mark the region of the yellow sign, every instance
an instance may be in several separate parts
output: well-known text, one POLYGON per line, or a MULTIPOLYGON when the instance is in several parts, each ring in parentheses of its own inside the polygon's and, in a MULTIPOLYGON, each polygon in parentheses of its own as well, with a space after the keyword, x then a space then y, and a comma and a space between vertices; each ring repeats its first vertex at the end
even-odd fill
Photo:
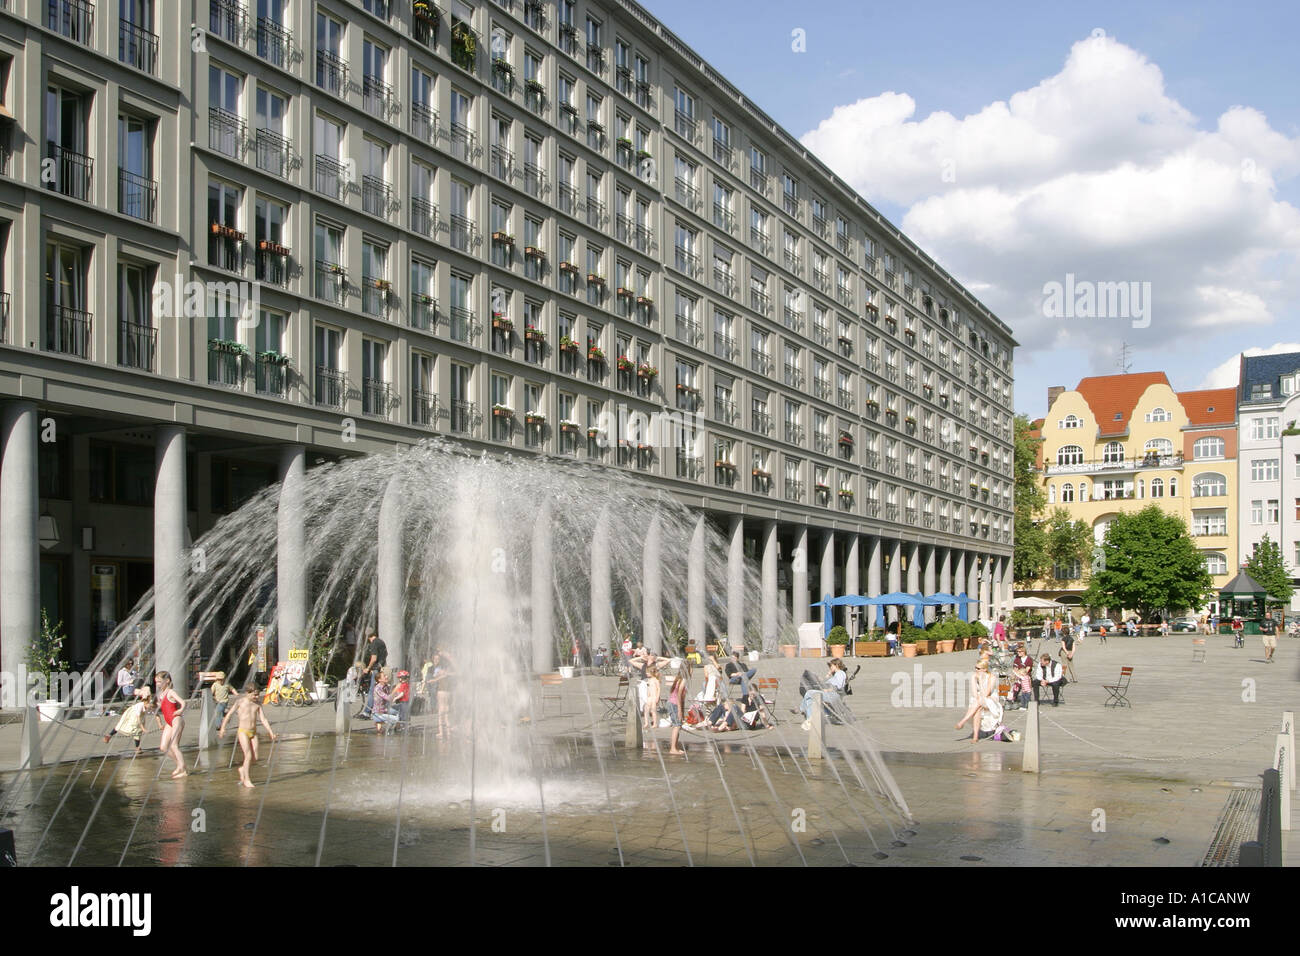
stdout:
POLYGON ((303 649, 291 649, 289 652, 289 661, 307 661, 310 657, 310 650, 305 648, 303 649))

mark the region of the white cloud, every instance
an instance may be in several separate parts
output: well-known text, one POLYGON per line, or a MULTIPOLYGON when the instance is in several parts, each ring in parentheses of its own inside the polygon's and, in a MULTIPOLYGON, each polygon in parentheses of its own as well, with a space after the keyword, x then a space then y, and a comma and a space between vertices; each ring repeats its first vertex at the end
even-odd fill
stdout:
POLYGON ((1024 347, 1079 349, 1081 366, 1110 364, 1121 339, 1162 356, 1171 341, 1198 339, 1231 329, 1249 335, 1294 312, 1300 297, 1300 210, 1276 198, 1276 184, 1300 175, 1300 140, 1271 128, 1264 114, 1247 106, 1233 106, 1208 129, 1167 93, 1160 68, 1114 38, 1098 37, 1075 43, 1060 73, 962 119, 940 111, 918 119, 914 100, 902 92, 888 92, 837 108, 801 140, 869 200, 903 205, 901 228, 1011 326, 1024 347), (1153 308, 1150 328, 1138 329, 1122 318, 1069 323, 1043 317, 1043 285, 1069 273, 1082 280, 1151 282, 1153 308))
POLYGON ((1241 355, 1252 356, 1300 352, 1300 342, 1290 342, 1288 343, 1276 343, 1272 346, 1247 348, 1243 352, 1233 356, 1210 371, 1198 387, 1202 389, 1235 387, 1239 383, 1241 355))

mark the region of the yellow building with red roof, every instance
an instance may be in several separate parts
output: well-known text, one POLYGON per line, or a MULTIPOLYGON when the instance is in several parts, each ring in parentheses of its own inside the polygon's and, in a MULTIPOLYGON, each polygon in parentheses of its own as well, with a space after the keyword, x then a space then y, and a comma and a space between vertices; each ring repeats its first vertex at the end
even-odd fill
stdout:
MULTIPOLYGON (((1035 423, 1035 437, 1040 437, 1038 466, 1044 489, 1048 515, 1059 506, 1091 526, 1099 543, 1116 514, 1155 505, 1183 519, 1206 560, 1216 588, 1226 584, 1236 569, 1237 464, 1236 396, 1233 388, 1175 392, 1163 371, 1086 377, 1072 390, 1049 388, 1047 414, 1035 423)), ((1051 577, 1019 591, 1078 605, 1090 567, 1053 567, 1051 577)), ((1218 610, 1214 605, 1200 609, 1168 609, 1172 612, 1218 610)))

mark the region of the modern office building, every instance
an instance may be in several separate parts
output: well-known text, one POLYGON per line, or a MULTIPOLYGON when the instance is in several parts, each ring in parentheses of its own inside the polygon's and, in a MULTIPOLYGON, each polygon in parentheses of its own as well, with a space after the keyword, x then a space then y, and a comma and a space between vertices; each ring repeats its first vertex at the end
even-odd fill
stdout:
MULTIPOLYGON (((1235 388, 1175 392, 1163 372, 1084 377, 1074 390, 1049 389, 1047 415, 1038 424, 1041 458, 1040 465, 1048 512, 1064 507, 1074 519, 1089 523, 1099 544, 1117 513, 1139 510, 1153 504, 1183 519, 1202 552, 1216 588, 1225 585, 1236 571, 1237 434, 1235 388)), ((1078 606, 1091 569, 1080 563, 1052 568, 1050 577, 1018 591, 1078 606)), ((1217 610, 1217 601, 1195 610, 1217 610)))
MULTIPOLYGON (((800 621, 820 594, 889 589, 978 591, 986 607, 1010 595, 1013 340, 1010 330, 934 261, 635 2, 404 0, 129 0, 7 0, 0 12, 0 232, 4 317, 0 364, 4 451, 0 501, 0 621, 5 662, 27 645, 43 606, 68 625, 72 661, 85 661, 149 586, 173 581, 190 543, 256 490, 338 457, 387 451, 437 434, 484 452, 598 461, 633 473, 703 512, 764 574, 761 607, 729 608, 729 630, 773 636, 781 603, 800 621)), ((160 635, 186 627, 182 615, 155 622, 160 635)))
POLYGON ((1291 613, 1300 613, 1300 427, 1300 353, 1241 356, 1237 401, 1238 431, 1240 436, 1238 526, 1239 564, 1247 561, 1265 534, 1280 547, 1283 559, 1290 566, 1297 589, 1290 603, 1291 613))

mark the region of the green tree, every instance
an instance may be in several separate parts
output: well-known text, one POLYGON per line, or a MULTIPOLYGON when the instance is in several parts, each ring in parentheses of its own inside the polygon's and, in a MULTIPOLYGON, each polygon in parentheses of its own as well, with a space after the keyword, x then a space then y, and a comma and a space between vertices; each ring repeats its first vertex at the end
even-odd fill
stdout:
POLYGON ((1292 573, 1286 563, 1280 546, 1265 534, 1244 566, 1246 573, 1267 589, 1270 605, 1288 605, 1293 593, 1292 573))
POLYGON ((1031 437, 1032 426, 1027 416, 1020 414, 1015 419, 1014 466, 1014 552, 1013 579, 1017 584, 1026 584, 1042 577, 1047 563, 1047 533, 1040 523, 1046 500, 1036 468, 1037 452, 1041 439, 1031 437))
POLYGON ((1199 607, 1214 594, 1212 582, 1201 553, 1188 535, 1186 525, 1180 517, 1168 514, 1153 505, 1136 512, 1120 512, 1110 524, 1102 544, 1102 566, 1093 573, 1089 588, 1082 597, 1087 606, 1104 605, 1113 610, 1134 609, 1145 620, 1150 620, 1157 612, 1199 607))
POLYGON ((1079 520, 1072 520, 1068 510, 1058 506, 1052 513, 1046 533, 1046 555, 1053 568, 1053 575, 1057 566, 1065 568, 1078 564, 1081 571, 1090 564, 1094 540, 1093 532, 1086 522, 1079 520))

